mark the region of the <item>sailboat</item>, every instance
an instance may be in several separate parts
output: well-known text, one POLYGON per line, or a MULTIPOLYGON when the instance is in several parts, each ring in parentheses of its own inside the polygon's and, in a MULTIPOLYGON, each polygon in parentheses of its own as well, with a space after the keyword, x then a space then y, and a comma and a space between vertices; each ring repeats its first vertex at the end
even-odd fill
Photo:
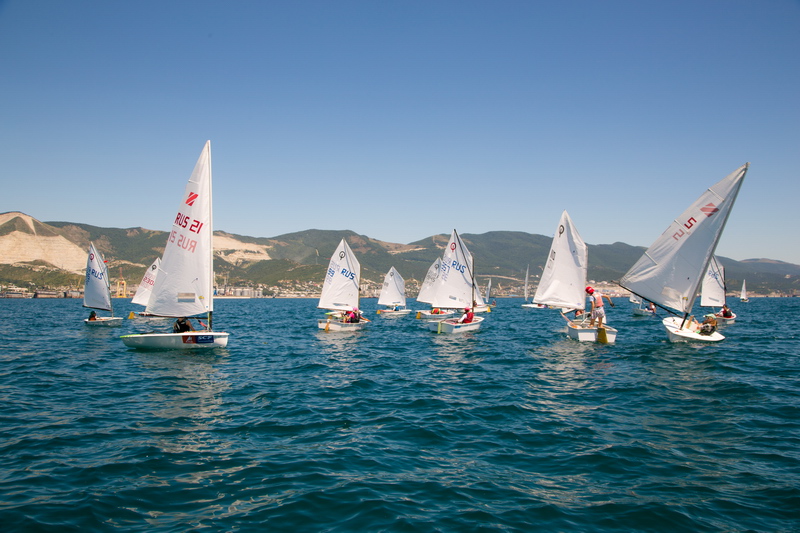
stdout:
MULTIPOLYGON (((473 268, 473 258, 455 229, 454 230, 442 257, 440 273, 435 283, 431 304, 434 308, 457 309, 473 308, 478 297, 473 268)), ((478 330, 484 318, 475 316, 470 323, 459 323, 457 318, 449 318, 436 321, 428 322, 429 329, 438 333, 457 333, 478 330)))
POLYGON ((670 342, 687 341, 717 342, 725 339, 720 333, 700 334, 697 322, 690 319, 691 310, 699 290, 702 279, 713 256, 749 166, 748 162, 709 188, 677 218, 620 280, 621 286, 661 307, 684 315, 666 317, 663 321, 670 342))
POLYGON ((360 315, 359 306, 360 264, 346 241, 343 238, 331 257, 324 282, 320 299, 317 307, 321 309, 327 309, 331 311, 326 319, 318 319, 318 328, 327 331, 353 331, 362 329, 369 321, 360 315), (358 318, 357 322, 348 321, 348 314, 352 311, 358 318))
POLYGON ((749 299, 747 295, 746 286, 746 280, 743 280, 740 295, 740 301, 745 303, 749 302, 749 299))
POLYGON ((561 309, 562 316, 567 322, 568 336, 581 342, 615 343, 617 332, 615 328, 601 324, 590 327, 590 319, 584 311, 586 306, 586 298, 584 292, 587 280, 588 258, 588 248, 580 236, 569 215, 565 209, 561 215, 539 285, 533 298, 533 302, 561 309), (568 318, 566 313, 578 310, 581 321, 574 321, 568 318))
POLYGON ((642 316, 655 316, 655 310, 645 305, 643 300, 635 294, 631 293, 629 300, 636 307, 633 307, 633 316, 641 317, 642 316))
POLYGON ((523 308, 542 309, 547 309, 548 306, 531 302, 529 302, 529 265, 527 265, 524 286, 524 297, 525 303, 521 305, 523 308))
MULTIPOLYGON (((161 258, 158 256, 146 271, 130 303, 145 306, 148 304, 161 262, 161 258)), ((135 318, 134 311, 130 312, 129 319, 135 318)), ((147 313, 141 312, 139 316, 149 316, 147 313)))
POLYGON ((107 266, 103 258, 92 243, 90 244, 87 261, 84 291, 84 307, 111 312, 111 317, 101 317, 92 312, 90 318, 84 321, 86 325, 94 327, 103 326, 119 326, 122 322, 122 317, 114 317, 107 266))
MULTIPOLYGON (((421 286, 416 301, 429 304, 432 302, 435 290, 436 282, 441 271, 441 258, 437 258, 429 268, 421 286)), ((431 320, 440 320, 444 318, 452 317, 455 313, 452 309, 442 309, 433 307, 429 310, 418 310, 416 314, 416 319, 431 320)))
POLYGON ((391 267, 385 277, 378 301, 378 305, 386 306, 386 309, 380 309, 376 312, 384 317, 403 316, 408 314, 412 311, 406 308, 406 302, 405 283, 403 278, 395 268, 391 267))
POLYGON ((193 349, 223 347, 227 346, 229 334, 212 330, 214 286, 213 263, 213 239, 211 149, 207 141, 188 181, 179 205, 152 288, 145 312, 157 316, 178 318, 183 317, 196 317, 201 328, 185 332, 132 334, 120 337, 127 347, 143 349, 193 349), (206 316, 207 325, 198 320, 200 315, 206 316))
MULTIPOLYGON (((712 257, 701 284, 701 288, 700 307, 716 307, 722 309, 726 304, 726 294, 724 274, 724 268, 716 259, 716 257, 712 257)), ((718 324, 733 324, 737 315, 731 312, 731 317, 724 317, 721 311, 714 314, 718 324)))

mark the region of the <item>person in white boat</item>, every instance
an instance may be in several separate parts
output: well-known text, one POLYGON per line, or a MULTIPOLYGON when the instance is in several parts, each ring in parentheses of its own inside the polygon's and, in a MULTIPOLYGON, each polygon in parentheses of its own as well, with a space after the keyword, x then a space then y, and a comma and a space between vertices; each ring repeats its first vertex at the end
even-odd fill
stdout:
POLYGON ((173 333, 179 333, 191 331, 194 331, 194 328, 186 317, 182 317, 177 319, 173 326, 173 333))
POLYGON ((717 322, 714 314, 706 314, 704 320, 700 326, 697 332, 701 335, 710 335, 716 331, 717 326, 717 322))
POLYGON ((650 302, 648 308, 651 313, 654 314, 656 313, 656 307, 654 303, 652 302, 650 302))
POLYGON ((355 307, 346 315, 345 320, 345 322, 350 323, 359 323, 361 318, 359 309, 355 307))
POLYGON ((729 307, 725 304, 724 304, 722 308, 716 315, 716 316, 726 318, 732 318, 733 314, 729 307))
POLYGON ((591 303, 591 311, 589 328, 594 327, 596 321, 599 327, 602 325, 605 319, 605 314, 603 298, 607 299, 611 307, 615 306, 609 296, 606 295, 594 290, 592 286, 586 286, 585 291, 589 296, 591 303))
POLYGON ((97 316, 95 311, 91 311, 89 316, 88 319, 90 321, 95 321, 97 320, 97 316))
POLYGON ((472 322, 474 318, 474 314, 469 307, 464 309, 464 314, 458 319, 458 323, 470 323, 472 322))

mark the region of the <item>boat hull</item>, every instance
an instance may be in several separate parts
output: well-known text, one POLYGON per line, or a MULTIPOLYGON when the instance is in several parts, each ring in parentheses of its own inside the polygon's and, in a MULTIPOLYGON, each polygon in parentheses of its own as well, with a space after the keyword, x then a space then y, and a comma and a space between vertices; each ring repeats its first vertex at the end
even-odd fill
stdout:
POLYGON ((92 327, 116 327, 122 325, 123 317, 97 317, 96 320, 91 320, 85 319, 84 322, 87 326, 92 327))
POLYGON ((449 334, 473 331, 479 330, 484 317, 475 317, 471 323, 458 323, 457 319, 454 318, 429 322, 427 326, 429 330, 438 333, 445 333, 449 334))
MULTIPOLYGON (((578 323, 570 323, 568 326, 568 336, 571 338, 580 342, 598 342, 598 327, 589 327, 588 324, 578 323)), ((617 332, 615 328, 608 326, 604 326, 606 337, 605 342, 610 344, 615 343, 617 332)))
POLYGON ((525 304, 523 304, 520 306, 524 308, 537 309, 548 309, 549 307, 542 304, 529 303, 525 304))
POLYGON ((405 316, 411 313, 413 311, 410 309, 391 310, 385 309, 387 310, 378 310, 376 313, 388 318, 391 317, 396 317, 405 316))
POLYGON ((734 315, 730 317, 727 317, 715 316, 719 326, 725 325, 729 325, 735 323, 736 315, 737 314, 732 314, 734 315))
POLYGON ((418 310, 416 316, 417 319, 428 321, 439 321, 446 318, 453 317, 456 313, 453 311, 448 311, 434 314, 429 310, 418 310))
POLYGON ((355 323, 347 323, 329 319, 318 319, 318 328, 327 332, 334 331, 348 332, 349 331, 357 331, 363 329, 368 323, 367 321, 362 319, 362 321, 355 323))
POLYGON ((666 329, 669 341, 672 342, 718 342, 726 338, 717 331, 709 335, 702 335, 698 333, 693 329, 686 327, 687 323, 682 328, 681 326, 684 321, 683 317, 676 317, 672 316, 663 319, 662 322, 666 329))
POLYGON ((219 348, 227 346, 229 334, 224 332, 191 331, 182 333, 153 333, 122 335, 121 339, 127 347, 146 350, 200 349, 219 348))
POLYGON ((654 316, 654 314, 651 310, 644 308, 633 308, 633 316, 654 316))

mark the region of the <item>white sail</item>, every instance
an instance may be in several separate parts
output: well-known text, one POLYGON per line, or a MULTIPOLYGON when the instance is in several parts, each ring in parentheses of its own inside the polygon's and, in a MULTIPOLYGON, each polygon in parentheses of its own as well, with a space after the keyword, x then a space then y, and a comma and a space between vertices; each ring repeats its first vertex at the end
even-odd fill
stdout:
POLYGON ((392 266, 389 271, 385 276, 383 285, 378 300, 378 305, 391 306, 405 306, 406 302, 405 285, 404 280, 397 270, 392 266))
POLYGON ((331 257, 323 286, 318 308, 334 310, 350 310, 359 306, 360 265, 346 241, 343 238, 331 257))
POLYGON ((197 315, 213 311, 213 260, 211 199, 211 160, 210 141, 207 141, 187 184, 170 232, 146 311, 152 315, 177 317, 197 315))
POLYGON ((529 264, 526 268, 526 272, 524 286, 524 298, 527 303, 529 296, 529 264))
POLYGON ((432 298, 431 305, 436 308, 464 308, 473 306, 473 300, 479 300, 478 305, 482 305, 482 300, 477 293, 474 283, 472 256, 457 233, 454 229, 443 255, 440 272, 434 287, 435 291, 432 298))
POLYGON ((726 304, 725 292, 724 269, 718 262, 715 257, 712 257, 701 285, 701 291, 700 306, 707 307, 721 307, 726 304))
POLYGON ((433 297, 435 283, 441 270, 441 258, 437 258, 428 270, 417 297, 417 302, 430 303, 433 297))
POLYGON ((586 282, 588 263, 588 248, 575 228, 566 210, 562 214, 553 239, 547 261, 533 299, 534 303, 569 309, 584 309, 586 300, 584 293, 586 282))
POLYGON ((740 300, 745 302, 748 298, 747 297, 746 286, 746 282, 747 281, 743 280, 740 295, 740 300))
POLYGON ((141 281, 131 302, 135 304, 147 306, 148 304, 161 262, 161 258, 157 258, 146 271, 141 281))
POLYGON ((487 303, 490 301, 490 293, 492 284, 492 280, 493 279, 489 278, 486 288, 485 295, 485 299, 487 303))
POLYGON ((92 243, 90 245, 87 261, 84 291, 84 307, 102 310, 110 311, 112 307, 110 293, 110 285, 108 277, 108 270, 103 258, 92 243))
POLYGON ((748 168, 749 164, 745 164, 707 190, 683 213, 677 218, 620 280, 620 285, 642 297, 661 306, 685 313, 690 313, 704 274, 717 245, 748 168))

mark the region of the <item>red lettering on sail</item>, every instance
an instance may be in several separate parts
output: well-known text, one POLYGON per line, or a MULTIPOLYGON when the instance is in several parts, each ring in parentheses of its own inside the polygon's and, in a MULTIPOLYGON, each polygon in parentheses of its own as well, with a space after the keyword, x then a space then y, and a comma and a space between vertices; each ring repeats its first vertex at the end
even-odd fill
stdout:
POLYGON ((697 223, 696 219, 693 217, 689 218, 685 224, 684 222, 684 227, 686 227, 686 229, 691 229, 695 223, 697 223))
POLYGON ((192 206, 199 195, 195 193, 190 192, 188 197, 186 201, 185 202, 187 205, 192 206))
POLYGON ((679 230, 679 231, 673 234, 673 239, 677 241, 678 240, 686 234, 683 230, 679 230))

